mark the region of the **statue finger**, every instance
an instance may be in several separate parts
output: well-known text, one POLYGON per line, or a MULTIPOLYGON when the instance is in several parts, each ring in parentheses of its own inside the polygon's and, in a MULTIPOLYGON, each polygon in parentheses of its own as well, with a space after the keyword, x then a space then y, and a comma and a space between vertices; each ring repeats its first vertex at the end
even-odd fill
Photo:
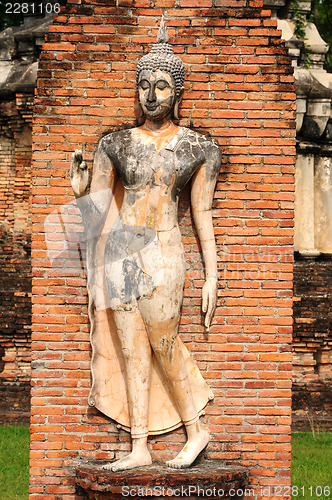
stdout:
POLYGON ((205 316, 205 325, 207 329, 210 327, 211 322, 212 312, 210 307, 209 306, 205 316))
POLYGON ((81 163, 83 160, 82 150, 76 149, 74 155, 77 162, 81 163))
POLYGON ((210 322, 207 314, 206 313, 204 325, 207 332, 209 332, 210 324, 210 322))
POLYGON ((211 295, 209 298, 209 302, 205 318, 205 325, 208 332, 210 327, 212 322, 216 307, 216 304, 214 300, 211 300, 211 295))
POLYGON ((81 164, 83 160, 82 153, 83 152, 77 149, 73 154, 72 152, 71 163, 71 171, 72 173, 76 173, 80 167, 81 164))
POLYGON ((202 296, 202 310, 205 314, 207 310, 207 295, 203 287, 202 296))
POLYGON ((71 156, 71 170, 76 170, 81 162, 82 160, 78 158, 76 152, 79 150, 76 150, 71 156))

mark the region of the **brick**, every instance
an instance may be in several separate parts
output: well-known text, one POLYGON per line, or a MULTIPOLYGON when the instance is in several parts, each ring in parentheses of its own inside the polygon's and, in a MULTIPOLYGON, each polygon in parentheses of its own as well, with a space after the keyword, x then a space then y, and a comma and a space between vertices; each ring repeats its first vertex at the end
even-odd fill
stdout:
MULTIPOLYGON (((154 43, 157 30, 155 19, 167 8, 169 32, 174 49, 185 61, 187 70, 186 89, 180 111, 181 125, 192 126, 217 138, 223 147, 224 159, 213 206, 221 283, 216 319, 206 340, 201 315, 201 289, 203 282, 203 269, 199 247, 191 226, 188 188, 181 199, 180 210, 184 247, 189 260, 180 331, 216 395, 216 401, 207 407, 205 419, 213 434, 207 458, 226 459, 230 463, 250 464, 250 484, 264 485, 267 479, 289 485, 289 477, 281 475, 289 468, 288 443, 290 404, 289 400, 291 321, 292 242, 294 141, 294 96, 290 62, 282 45, 278 46, 280 34, 261 1, 219 0, 212 8, 212 0, 182 0, 176 8, 173 0, 159 0, 153 5, 147 1, 119 0, 118 6, 96 0, 85 0, 84 5, 77 2, 68 4, 68 15, 59 15, 44 46, 35 115, 33 215, 34 219, 33 258, 34 274, 33 358, 45 364, 33 372, 33 416, 34 422, 31 497, 67 498, 76 495, 72 469, 77 460, 105 459, 129 448, 129 436, 92 408, 88 409, 90 347, 84 270, 72 272, 64 258, 58 269, 49 266, 43 232, 43 219, 55 206, 73 201, 68 178, 70 155, 78 145, 83 144, 90 165, 94 149, 101 135, 124 125, 133 125, 135 118, 135 71, 137 59, 146 51, 145 43, 154 43)), ((165 459, 170 452, 180 450, 184 437, 182 430, 151 439, 153 459, 165 459)), ((53 245, 58 245, 56 232, 53 245)))

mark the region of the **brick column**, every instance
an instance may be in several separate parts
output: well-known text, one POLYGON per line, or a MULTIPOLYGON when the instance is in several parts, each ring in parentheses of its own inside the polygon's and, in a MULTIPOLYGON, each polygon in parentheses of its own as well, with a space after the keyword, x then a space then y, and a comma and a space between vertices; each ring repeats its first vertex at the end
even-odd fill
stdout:
MULTIPOLYGON (((34 121, 33 192, 33 347, 31 445, 31 499, 78 499, 74 484, 75 467, 86 461, 112 459, 131 449, 129 435, 87 404, 90 384, 90 344, 84 269, 73 266, 73 242, 81 232, 69 179, 70 155, 79 146, 91 167, 94 149, 101 135, 121 127, 134 125, 138 112, 135 90, 135 70, 137 61, 155 40, 158 20, 164 12, 171 43, 186 65, 186 90, 180 112, 180 123, 216 137, 223 149, 224 158, 213 206, 220 275, 219 298, 215 324, 208 336, 204 331, 201 312, 202 260, 190 214, 188 189, 183 194, 180 206, 180 224, 189 267, 187 277, 180 334, 215 394, 215 401, 206 408, 205 421, 213 434, 205 458, 248 467, 251 482, 259 498, 262 487, 287 487, 290 483, 291 353, 292 316, 293 208, 295 144, 295 109, 292 68, 274 21, 258 0, 156 0, 153 7, 149 0, 120 0, 113 6, 106 0, 72 0, 53 22, 40 60, 34 121), (58 206, 68 227, 66 243, 46 229, 58 206), (65 250, 51 265, 50 256, 65 250)), ((184 443, 184 430, 149 439, 153 460, 164 460, 178 451, 184 443)), ((283 498, 290 498, 283 489, 283 498)))

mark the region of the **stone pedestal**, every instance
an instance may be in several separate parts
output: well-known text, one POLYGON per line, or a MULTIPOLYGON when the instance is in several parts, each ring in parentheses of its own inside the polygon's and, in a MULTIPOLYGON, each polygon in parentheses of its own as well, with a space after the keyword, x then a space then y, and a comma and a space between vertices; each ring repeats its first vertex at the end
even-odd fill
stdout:
POLYGON ((96 465, 78 466, 76 470, 76 483, 81 492, 85 492, 86 498, 98 500, 129 498, 153 498, 164 497, 169 499, 182 498, 198 499, 202 497, 230 499, 234 500, 243 498, 247 483, 247 469, 223 466, 221 462, 210 461, 189 469, 179 470, 166 468, 163 464, 155 464, 151 466, 123 472, 104 471, 100 463, 96 465))

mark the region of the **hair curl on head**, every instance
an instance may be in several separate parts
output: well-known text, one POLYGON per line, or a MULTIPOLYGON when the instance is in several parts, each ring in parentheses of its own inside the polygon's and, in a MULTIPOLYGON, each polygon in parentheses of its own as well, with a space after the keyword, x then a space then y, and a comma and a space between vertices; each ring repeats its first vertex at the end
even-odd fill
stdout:
POLYGON ((136 77, 136 84, 138 88, 139 77, 142 70, 147 70, 156 71, 157 69, 169 73, 174 79, 176 90, 176 95, 178 96, 183 86, 185 72, 184 63, 179 57, 174 54, 172 46, 168 44, 169 38, 166 29, 163 16, 157 38, 157 43, 153 45, 150 52, 142 57, 137 64, 136 77))

